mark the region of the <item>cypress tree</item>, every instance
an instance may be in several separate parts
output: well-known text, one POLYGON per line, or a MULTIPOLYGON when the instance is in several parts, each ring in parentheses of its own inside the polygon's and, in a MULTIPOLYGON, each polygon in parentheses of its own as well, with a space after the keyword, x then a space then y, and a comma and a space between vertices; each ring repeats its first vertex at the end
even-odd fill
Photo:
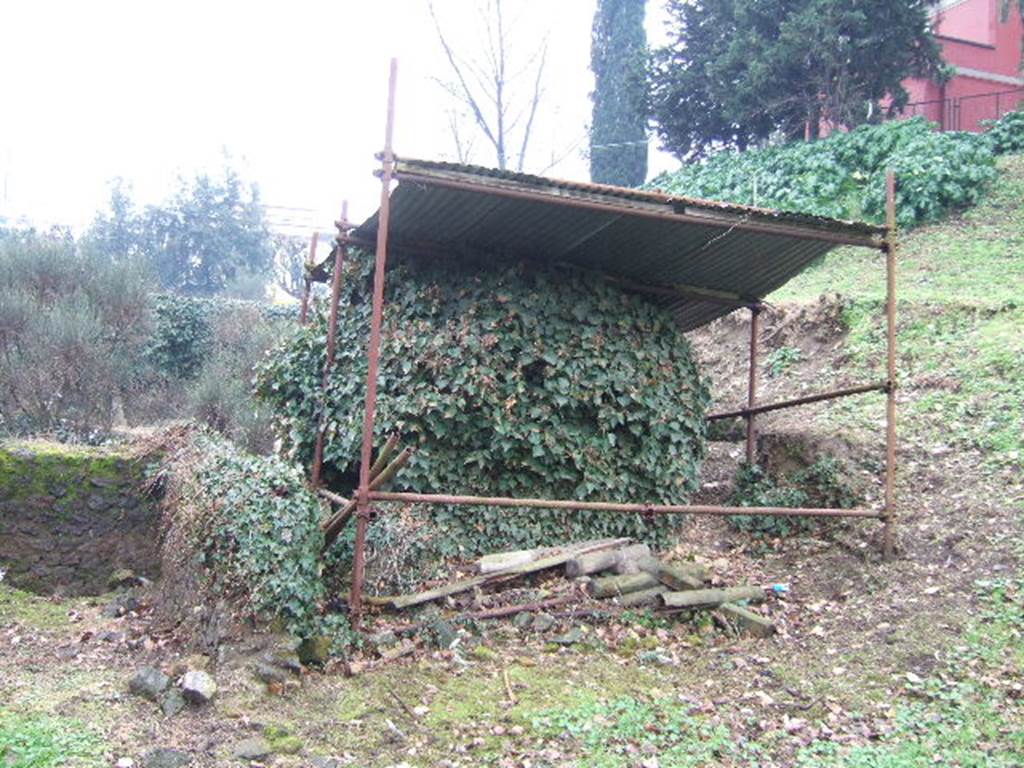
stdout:
POLYGON ((645 0, 598 0, 592 35, 591 66, 595 76, 595 86, 590 137, 590 171, 593 182, 637 187, 645 181, 647 172, 646 91, 645 79, 646 37, 644 29, 645 0))

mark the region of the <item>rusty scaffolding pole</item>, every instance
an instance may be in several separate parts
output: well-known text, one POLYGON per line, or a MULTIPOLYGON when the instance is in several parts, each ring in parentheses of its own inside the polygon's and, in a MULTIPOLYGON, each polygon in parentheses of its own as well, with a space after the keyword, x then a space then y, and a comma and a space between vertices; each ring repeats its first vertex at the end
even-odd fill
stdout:
POLYGON ((885 510, 883 536, 883 555, 886 560, 892 560, 894 553, 894 529, 896 513, 895 481, 897 440, 896 427, 896 405, 897 383, 896 360, 896 259, 897 237, 896 198, 896 176, 891 170, 886 176, 886 236, 884 246, 886 261, 886 325, 887 371, 885 495, 885 510))
POLYGON ((352 582, 350 594, 350 612, 353 628, 358 629, 361 623, 362 607, 362 594, 365 576, 365 542, 370 513, 370 471, 372 460, 372 447, 376 413, 377 386, 387 253, 391 186, 394 167, 394 157, 392 149, 397 68, 397 59, 392 58, 390 67, 384 149, 381 155, 381 190, 375 258, 372 313, 368 355, 368 366, 357 503, 352 582))
POLYGON ((749 466, 755 464, 757 455, 756 446, 756 433, 755 414, 757 383, 759 349, 760 321, 761 306, 751 306, 749 357, 748 386, 747 411, 745 415, 746 423, 746 461, 749 466))

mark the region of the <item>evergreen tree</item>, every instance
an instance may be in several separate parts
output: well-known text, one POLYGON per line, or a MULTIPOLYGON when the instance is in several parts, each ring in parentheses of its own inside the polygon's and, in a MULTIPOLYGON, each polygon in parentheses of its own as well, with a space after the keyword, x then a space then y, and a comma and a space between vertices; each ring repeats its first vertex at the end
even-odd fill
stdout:
POLYGON ((698 156, 718 147, 745 147, 778 132, 791 137, 817 135, 820 124, 851 127, 879 115, 879 102, 889 96, 896 107, 906 103, 908 96, 901 83, 908 76, 941 77, 942 65, 939 46, 931 35, 929 10, 935 0, 667 0, 673 26, 673 42, 656 53, 651 79, 652 110, 664 147, 681 158, 698 156))
POLYGON ((590 147, 591 179, 595 182, 637 187, 646 180, 647 165, 645 64, 646 60, 646 38, 644 28, 645 0, 599 0, 593 26, 591 64, 595 79, 590 147))

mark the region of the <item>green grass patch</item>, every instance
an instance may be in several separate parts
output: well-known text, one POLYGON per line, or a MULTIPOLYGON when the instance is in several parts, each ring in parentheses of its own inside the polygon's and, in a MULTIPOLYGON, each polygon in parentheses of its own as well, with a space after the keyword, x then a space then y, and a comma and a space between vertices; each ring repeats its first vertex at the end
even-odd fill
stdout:
MULTIPOLYGON (((999 162, 1000 175, 981 202, 957 218, 917 229, 901 237, 898 253, 897 288, 899 300, 914 302, 955 302, 989 307, 1021 303, 1020 287, 1024 282, 1024 260, 1020 256, 1024 241, 1024 154, 1002 158, 999 162)), ((837 293, 859 300, 882 300, 885 294, 884 257, 879 252, 861 248, 839 248, 771 295, 771 300, 813 302, 821 295, 837 293)))
POLYGON ((8 768, 84 768, 98 767, 106 764, 103 758, 103 739, 98 733, 78 721, 44 716, 22 715, 7 715, 0 713, 0 764, 8 768))
POLYGON ((16 622, 25 626, 37 629, 59 629, 69 626, 68 610, 66 605, 57 604, 46 598, 37 596, 21 590, 0 583, 0 625, 10 622, 16 622))

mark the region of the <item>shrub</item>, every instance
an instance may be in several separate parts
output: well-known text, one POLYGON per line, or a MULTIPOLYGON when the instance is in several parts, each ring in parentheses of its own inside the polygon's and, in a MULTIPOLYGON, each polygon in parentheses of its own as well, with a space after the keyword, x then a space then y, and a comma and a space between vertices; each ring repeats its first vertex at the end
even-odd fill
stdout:
POLYGON ((1000 119, 993 121, 984 121, 983 124, 987 129, 986 135, 992 145, 995 154, 1008 154, 1024 152, 1024 111, 1014 111, 1003 115, 1000 119))
POLYGON ((975 203, 996 173, 991 141, 974 134, 937 132, 923 117, 875 125, 865 125, 847 133, 837 132, 820 141, 779 144, 740 152, 723 150, 702 162, 685 165, 676 172, 663 174, 651 182, 651 186, 671 193, 845 219, 884 220, 886 170, 893 169, 899 177, 897 208, 900 226, 908 227, 937 218, 949 210, 975 203))
MULTIPOLYGON (((398 478, 407 489, 561 498, 678 501, 694 489, 705 437, 704 413, 709 397, 690 354, 689 345, 668 314, 593 277, 520 265, 473 270, 452 261, 409 263, 391 271, 383 337, 376 443, 394 431, 418 451, 398 478)), ((576 538, 618 535, 651 537, 671 529, 672 520, 612 514, 435 507, 431 513, 444 551, 478 551, 503 546, 524 546, 576 538)), ((363 413, 371 261, 356 253, 348 260, 340 309, 336 364, 326 401, 328 480, 343 493, 352 487, 357 472, 363 413)), ((324 359, 326 320, 321 311, 307 328, 299 329, 263 364, 258 375, 259 394, 274 407, 279 432, 292 456, 308 464, 320 402, 320 380, 324 359)))
MULTIPOLYGON (((853 508, 858 500, 858 494, 846 479, 843 466, 833 456, 822 456, 811 464, 785 477, 775 478, 768 475, 762 467, 745 463, 739 468, 734 483, 733 493, 729 501, 731 505, 749 507, 759 506, 853 508)), ((756 515, 735 515, 728 518, 738 529, 762 537, 782 537, 798 532, 810 530, 813 526, 813 519, 805 517, 772 517, 756 515)))
POLYGON ((321 574, 320 552, 324 541, 319 525, 324 512, 315 496, 307 489, 301 471, 276 457, 257 457, 241 451, 229 441, 210 433, 200 433, 190 436, 168 456, 161 470, 169 483, 165 503, 168 530, 165 542, 165 580, 185 579, 199 564, 198 586, 208 595, 225 596, 246 613, 262 621, 277 621, 293 633, 304 637, 321 631, 319 614, 325 595, 321 574))
POLYGON ((147 297, 148 283, 144 272, 131 263, 117 264, 76 247, 71 238, 25 232, 5 236, 0 242, 0 355, 3 359, 3 372, 0 376, 0 429, 19 433, 39 431, 87 436, 111 426, 114 399, 125 395, 137 384, 137 363, 148 327, 147 297))

